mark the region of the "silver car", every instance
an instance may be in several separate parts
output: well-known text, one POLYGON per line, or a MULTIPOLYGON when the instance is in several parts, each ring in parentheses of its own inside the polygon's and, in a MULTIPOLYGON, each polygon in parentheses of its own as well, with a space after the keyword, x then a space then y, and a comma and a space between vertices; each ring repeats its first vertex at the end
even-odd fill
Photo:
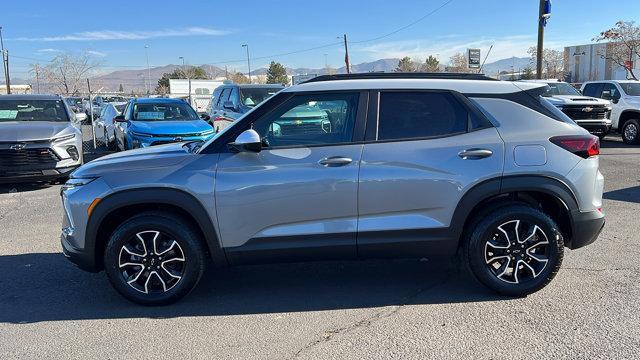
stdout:
POLYGON ((78 122, 82 120, 85 114, 76 114, 72 112, 66 102, 59 96, 47 95, 5 95, 0 97, 0 182, 39 181, 49 181, 67 177, 72 171, 82 164, 83 158, 82 135, 78 122))
POLYGON ((111 103, 106 103, 102 108, 102 110, 98 119, 94 121, 94 129, 96 138, 101 140, 106 147, 110 149, 115 149, 116 145, 115 127, 114 118, 119 115, 122 114, 128 102, 113 102, 111 103))
POLYGON ((65 214, 61 239, 64 254, 85 271, 105 271, 114 288, 130 301, 152 306, 176 301, 194 288, 209 261, 216 267, 264 262, 390 257, 437 258, 458 256, 481 283, 501 294, 521 296, 537 291, 549 283, 561 267, 564 247, 575 249, 594 242, 605 223, 602 205, 603 177, 599 171, 599 140, 575 123, 543 97, 545 84, 501 82, 473 74, 371 74, 327 75, 285 89, 252 110, 205 143, 193 142, 170 144, 112 154, 82 166, 63 187, 62 201, 65 214))

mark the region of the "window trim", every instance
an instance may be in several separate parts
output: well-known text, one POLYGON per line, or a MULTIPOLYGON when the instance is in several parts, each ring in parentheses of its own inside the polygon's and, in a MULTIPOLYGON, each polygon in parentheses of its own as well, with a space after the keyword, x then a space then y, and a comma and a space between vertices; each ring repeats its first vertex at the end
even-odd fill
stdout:
POLYGON ((399 142, 428 140, 444 138, 456 136, 490 128, 497 127, 495 123, 488 118, 464 95, 454 90, 446 89, 376 89, 370 91, 370 98, 372 99, 369 111, 369 120, 367 124, 367 128, 366 137, 364 143, 376 143, 399 142), (386 139, 382 140, 378 139, 378 131, 380 120, 380 96, 382 92, 387 93, 411 92, 412 93, 447 93, 453 96, 454 100, 467 111, 469 115, 473 114, 479 118, 485 120, 486 126, 471 129, 471 120, 468 116, 466 131, 459 132, 440 135, 391 139, 386 139))
POLYGON ((240 133, 248 129, 254 122, 263 117, 268 116, 292 98, 299 95, 307 96, 312 95, 321 95, 347 93, 353 93, 358 94, 358 108, 356 114, 351 141, 338 143, 324 144, 298 145, 271 147, 266 147, 262 150, 305 148, 339 146, 359 144, 364 143, 365 131, 369 98, 369 90, 351 89, 347 90, 311 91, 285 92, 279 92, 262 103, 251 112, 239 119, 236 123, 232 124, 233 128, 228 131, 205 148, 200 151, 201 154, 224 153, 234 152, 228 146, 240 133))

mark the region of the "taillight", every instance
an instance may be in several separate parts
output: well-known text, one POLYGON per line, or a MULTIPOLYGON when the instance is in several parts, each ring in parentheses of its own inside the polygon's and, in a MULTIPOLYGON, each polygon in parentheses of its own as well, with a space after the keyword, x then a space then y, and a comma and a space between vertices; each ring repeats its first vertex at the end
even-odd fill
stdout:
POLYGON ((593 156, 599 155, 600 151, 600 145, 598 137, 591 135, 579 135, 575 136, 557 136, 549 139, 551 142, 572 153, 586 159, 593 156))

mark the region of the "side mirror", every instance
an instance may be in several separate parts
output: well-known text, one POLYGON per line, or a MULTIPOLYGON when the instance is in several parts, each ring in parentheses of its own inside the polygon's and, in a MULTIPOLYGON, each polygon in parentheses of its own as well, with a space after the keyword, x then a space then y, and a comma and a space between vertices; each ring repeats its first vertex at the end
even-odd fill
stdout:
POLYGON ((86 120, 87 119, 87 115, 85 113, 81 112, 77 113, 75 113, 75 119, 80 122, 82 122, 86 120))
POLYGON ((233 102, 226 100, 223 104, 223 108, 226 110, 235 111, 236 109, 235 104, 234 106, 233 102))
POLYGON ((611 92, 607 90, 605 90, 606 91, 603 91, 601 96, 603 97, 601 98, 608 100, 612 100, 611 92))
POLYGON ((260 136, 256 131, 252 129, 248 129, 241 133, 236 139, 233 143, 230 143, 231 146, 238 151, 242 151, 259 152, 262 150, 262 142, 260 136))
POLYGON ((212 118, 207 114, 204 113, 200 115, 200 118, 203 120, 208 121, 212 118))
POLYGON ((113 122, 126 122, 124 115, 118 115, 113 118, 113 122))

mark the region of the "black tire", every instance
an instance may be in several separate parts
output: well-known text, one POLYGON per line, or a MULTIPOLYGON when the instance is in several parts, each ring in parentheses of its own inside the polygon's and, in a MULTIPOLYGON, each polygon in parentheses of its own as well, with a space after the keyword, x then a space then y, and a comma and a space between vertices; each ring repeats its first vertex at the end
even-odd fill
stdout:
POLYGON ((541 211, 525 204, 511 204, 480 215, 473 220, 465 236, 462 250, 463 260, 472 274, 484 285, 500 294, 510 296, 525 296, 543 288, 551 281, 560 269, 563 257, 564 241, 558 226, 550 217, 541 211), (517 245, 505 245, 509 248, 497 248, 498 245, 502 246, 505 242, 517 245), (513 261, 519 269, 508 270, 513 261), (519 236, 515 236, 515 230, 519 230, 519 236), (500 259, 490 263, 491 259, 500 259), (529 232, 534 236, 529 239, 529 232))
POLYGON ((188 223, 178 216, 164 212, 146 212, 133 217, 117 227, 107 243, 104 255, 104 267, 111 284, 125 298, 135 303, 152 306, 169 304, 177 301, 194 289, 205 269, 205 250, 199 235, 188 223), (157 247, 155 251, 147 251, 155 242, 157 247), (131 253, 143 254, 143 250, 147 257, 135 256, 131 253), (153 240, 155 231, 159 233, 157 240, 153 240), (142 265, 125 265, 131 262, 142 265), (145 240, 144 245, 140 239, 145 240))
POLYGON ((625 122, 620 132, 622 136, 623 141, 627 144, 634 145, 640 144, 640 121, 636 119, 630 119, 625 122))

